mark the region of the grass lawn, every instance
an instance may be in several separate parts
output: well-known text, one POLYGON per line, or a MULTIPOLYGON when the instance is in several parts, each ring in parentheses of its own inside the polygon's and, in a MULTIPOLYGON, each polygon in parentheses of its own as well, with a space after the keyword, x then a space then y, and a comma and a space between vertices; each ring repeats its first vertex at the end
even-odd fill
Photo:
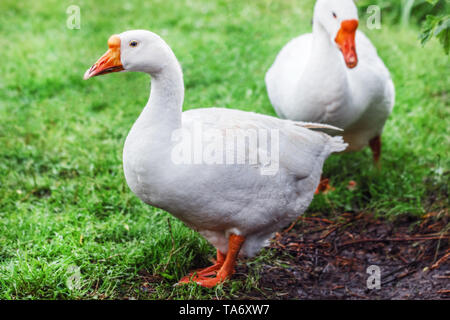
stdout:
MULTIPOLYGON (((84 72, 107 48, 106 41, 110 35, 130 29, 149 29, 161 35, 172 48, 183 66, 186 91, 184 109, 215 106, 240 109, 275 115, 266 94, 264 76, 280 48, 294 36, 310 31, 313 1, 268 1, 215 0, 88 1, 24 1, 2 0, 0 6, 0 198, 0 299, 113 298, 234 298, 257 285, 259 263, 271 256, 270 250, 265 250, 255 259, 247 261, 252 271, 246 281, 231 281, 210 291, 196 286, 171 287, 189 269, 206 265, 214 250, 205 240, 167 213, 144 204, 127 188, 122 169, 122 147, 127 133, 148 99, 149 79, 146 75, 133 73, 109 75, 88 81, 81 80, 84 72), (72 3, 81 7, 81 30, 71 30, 66 27, 66 9, 72 3), (142 290, 143 275, 161 277, 161 284, 142 290), (67 285, 68 278, 78 284, 70 289, 67 285)), ((365 30, 365 23, 360 24, 377 47, 394 79, 397 95, 394 111, 385 128, 381 171, 373 169, 369 150, 353 154, 335 155, 326 162, 325 173, 331 179, 336 191, 315 198, 308 212, 333 217, 348 211, 364 211, 391 218, 406 214, 420 215, 433 210, 447 210, 450 157, 449 60, 436 40, 422 49, 417 39, 419 28, 383 25, 381 30, 365 30), (357 190, 347 190, 349 180, 357 181, 357 190)))

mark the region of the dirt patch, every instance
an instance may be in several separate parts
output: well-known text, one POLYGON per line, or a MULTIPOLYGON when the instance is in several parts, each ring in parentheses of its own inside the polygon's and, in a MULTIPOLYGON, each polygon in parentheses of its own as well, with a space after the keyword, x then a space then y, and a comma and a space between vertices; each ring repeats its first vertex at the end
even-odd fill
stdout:
MULTIPOLYGON (((270 246, 275 259, 262 267, 258 288, 241 298, 254 299, 450 299, 450 274, 449 217, 448 212, 429 213, 421 219, 402 218, 393 223, 364 214, 343 214, 336 222, 318 217, 303 217, 285 231, 278 234, 270 246), (367 273, 368 266, 377 266, 380 271, 380 289, 368 289, 367 280, 372 274, 367 273)), ((248 271, 245 263, 241 263, 234 278, 244 278, 248 271)), ((378 284, 373 280, 372 285, 378 284)))
MULTIPOLYGON (((301 217, 287 229, 277 234, 267 251, 268 257, 263 258, 263 262, 252 260, 239 260, 233 280, 246 280, 249 275, 260 269, 259 280, 254 289, 245 289, 237 298, 235 290, 232 296, 238 299, 420 299, 450 299, 450 217, 447 210, 432 212, 420 218, 403 217, 391 222, 365 214, 344 213, 334 221, 318 216, 301 217), (367 272, 371 265, 380 270, 380 288, 368 288, 368 278, 377 274, 367 272)), ((142 271, 139 276, 141 298, 154 296, 156 287, 167 279, 142 271)), ((369 284, 376 286, 376 281, 370 281, 369 284)), ((225 284, 224 289, 227 293, 229 285, 225 284)))

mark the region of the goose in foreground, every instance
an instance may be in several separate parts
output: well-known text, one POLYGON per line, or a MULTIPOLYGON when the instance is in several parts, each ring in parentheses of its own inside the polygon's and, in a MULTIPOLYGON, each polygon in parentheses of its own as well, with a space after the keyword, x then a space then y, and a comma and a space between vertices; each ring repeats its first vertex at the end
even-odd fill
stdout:
POLYGON ((313 32, 293 39, 282 48, 265 77, 269 98, 277 113, 281 118, 299 121, 307 121, 331 124, 344 129, 343 138, 350 145, 346 151, 357 151, 369 145, 373 153, 374 161, 377 165, 381 154, 381 136, 385 123, 393 109, 395 96, 394 86, 389 72, 378 55, 376 49, 365 35, 358 30, 358 10, 352 0, 317 0, 314 10, 313 25, 313 32))
POLYGON ((151 75, 151 90, 148 102, 132 127, 125 141, 123 153, 123 165, 126 181, 131 190, 144 202, 167 211, 206 238, 217 250, 217 262, 212 266, 185 277, 179 283, 193 281, 205 287, 212 287, 230 277, 234 271, 235 262, 238 255, 253 256, 265 245, 273 233, 286 225, 305 211, 313 197, 314 191, 319 181, 324 161, 331 153, 343 151, 347 147, 340 136, 332 137, 324 133, 315 131, 310 128, 334 128, 326 125, 288 121, 263 115, 235 110, 217 108, 199 109, 183 112, 184 86, 181 67, 170 47, 156 34, 143 30, 134 30, 111 36, 108 42, 109 50, 84 74, 84 79, 119 71, 137 71, 151 75), (247 135, 243 144, 237 143, 240 133, 247 135), (215 143, 206 143, 213 136, 215 143), (222 141, 232 142, 223 146, 222 141))

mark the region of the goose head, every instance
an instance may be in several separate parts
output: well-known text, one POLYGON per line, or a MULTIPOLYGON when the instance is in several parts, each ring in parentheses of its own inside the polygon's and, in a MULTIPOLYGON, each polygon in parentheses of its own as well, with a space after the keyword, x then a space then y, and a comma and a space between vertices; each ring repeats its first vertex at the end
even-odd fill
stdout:
POLYGON ((144 72, 153 75, 158 74, 164 67, 167 62, 167 56, 172 52, 167 44, 156 34, 145 30, 131 30, 110 37, 108 41, 108 49, 104 55, 100 57, 96 63, 84 73, 84 79, 86 80, 92 77, 115 72, 124 71, 131 71, 144 72))
POLYGON ((352 0, 317 0, 314 11, 314 21, 320 24, 330 36, 330 40, 334 43, 342 53, 346 64, 348 68, 353 68, 357 66, 358 62, 355 43, 355 37, 358 26, 358 15, 356 6, 352 0))

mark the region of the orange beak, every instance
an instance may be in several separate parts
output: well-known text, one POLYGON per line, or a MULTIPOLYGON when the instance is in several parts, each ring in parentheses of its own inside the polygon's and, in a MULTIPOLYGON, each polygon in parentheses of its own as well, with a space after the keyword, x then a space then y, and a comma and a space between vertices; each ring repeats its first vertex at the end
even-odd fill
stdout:
POLYGON ((119 36, 114 35, 109 38, 108 43, 109 48, 105 54, 89 69, 85 72, 84 77, 84 81, 92 77, 109 73, 116 72, 124 70, 120 58, 120 46, 121 42, 119 36))
POLYGON ((348 68, 352 68, 357 67, 358 61, 355 44, 355 39, 356 31, 358 27, 358 20, 346 20, 341 23, 341 27, 336 37, 335 41, 338 45, 344 57, 345 62, 348 68))

